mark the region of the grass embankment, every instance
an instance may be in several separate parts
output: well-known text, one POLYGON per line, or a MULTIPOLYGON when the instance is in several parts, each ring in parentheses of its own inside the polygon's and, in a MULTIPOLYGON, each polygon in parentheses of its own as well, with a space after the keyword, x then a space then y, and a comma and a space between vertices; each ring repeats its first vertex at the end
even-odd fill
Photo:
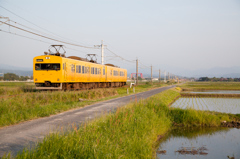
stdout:
POLYGON ((240 82, 188 82, 184 84, 179 86, 180 87, 184 90, 240 90, 240 82))
POLYGON ((96 90, 83 91, 73 92, 75 91, 67 92, 52 92, 30 93, 24 93, 24 95, 7 98, 0 98, 0 127, 3 126, 19 123, 19 122, 34 119, 41 117, 48 116, 52 114, 56 114, 67 110, 87 105, 97 101, 102 98, 116 95, 117 91, 114 89, 105 89, 101 90, 96 90), (78 102, 79 98, 89 99, 86 101, 78 102))
MULTIPOLYGON (((19 159, 45 158, 154 158, 158 136, 166 133, 171 128, 174 123, 191 126, 204 125, 218 126, 222 120, 230 121, 230 117, 226 114, 218 114, 190 109, 183 110, 181 109, 169 109, 168 105, 177 97, 181 94, 174 90, 168 90, 147 99, 136 103, 129 104, 125 107, 120 108, 114 113, 106 114, 101 117, 90 122, 82 126, 78 129, 73 124, 73 130, 66 133, 60 132, 51 134, 45 138, 42 142, 38 144, 36 148, 30 151, 26 149, 15 157, 19 159)), ((10 154, 9 156, 5 158, 10 158, 10 154)))
MULTIPOLYGON (((20 122, 47 116, 65 111, 70 109, 82 107, 96 102, 118 97, 127 95, 127 88, 121 87, 123 88, 117 88, 99 89, 79 91, 71 91, 63 92, 65 91, 45 92, 47 91, 39 92, 34 92, 22 93, 21 95, 13 96, 8 96, 0 98, 0 127, 15 124, 20 122), (82 102, 78 102, 78 98, 88 99, 82 102)), ((146 91, 155 88, 159 87, 164 85, 155 84, 151 85, 151 84, 138 85, 140 86, 135 87, 135 93, 146 91)), ((5 84, 6 89, 9 89, 21 87, 25 85, 21 83, 17 83, 11 82, 13 83, 4 82, 8 84, 8 88, 5 84)), ((133 88, 128 88, 131 95, 133 92, 133 88)))

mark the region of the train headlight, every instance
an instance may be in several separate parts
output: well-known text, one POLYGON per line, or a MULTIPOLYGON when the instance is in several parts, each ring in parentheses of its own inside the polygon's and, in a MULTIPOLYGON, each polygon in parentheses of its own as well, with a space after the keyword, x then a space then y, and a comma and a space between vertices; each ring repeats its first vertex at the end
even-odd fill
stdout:
POLYGON ((37 81, 37 78, 34 80, 37 81))

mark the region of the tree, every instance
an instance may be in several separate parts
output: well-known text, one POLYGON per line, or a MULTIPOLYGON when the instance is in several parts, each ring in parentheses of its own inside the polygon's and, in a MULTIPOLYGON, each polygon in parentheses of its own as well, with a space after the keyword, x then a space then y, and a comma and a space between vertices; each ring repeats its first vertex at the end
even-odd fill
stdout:
POLYGON ((138 75, 138 80, 142 80, 143 79, 139 76, 138 75))
POLYGON ((4 80, 11 80, 11 81, 15 80, 19 80, 19 76, 13 73, 7 73, 5 74, 4 75, 4 80))
POLYGON ((200 76, 199 81, 208 81, 211 80, 207 77, 201 77, 200 76))

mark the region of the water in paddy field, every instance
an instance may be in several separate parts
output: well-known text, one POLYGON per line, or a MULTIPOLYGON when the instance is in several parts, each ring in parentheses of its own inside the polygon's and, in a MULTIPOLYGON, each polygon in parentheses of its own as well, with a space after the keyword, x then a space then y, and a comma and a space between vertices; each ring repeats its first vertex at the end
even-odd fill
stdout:
POLYGON ((192 108, 198 110, 206 110, 219 112, 236 114, 240 114, 240 98, 204 98, 186 97, 182 97, 178 99, 170 106, 172 107, 185 109, 188 108, 192 108))
POLYGON ((164 159, 195 159, 193 158, 202 159, 227 159, 227 156, 231 157, 235 156, 235 159, 240 159, 240 129, 232 128, 205 128, 199 127, 201 128, 178 128, 173 130, 166 135, 162 140, 156 154, 157 158, 164 159))
POLYGON ((230 90, 206 90, 202 91, 184 91, 181 93, 189 93, 204 94, 240 94, 240 91, 230 90))

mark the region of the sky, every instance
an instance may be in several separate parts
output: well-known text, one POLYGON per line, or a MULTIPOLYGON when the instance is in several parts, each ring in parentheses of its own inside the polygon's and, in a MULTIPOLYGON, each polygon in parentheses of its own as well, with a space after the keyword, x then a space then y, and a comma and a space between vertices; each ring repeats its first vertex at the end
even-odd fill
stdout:
MULTIPOLYGON (((95 45, 100 45, 102 40, 109 50, 127 60, 116 58, 114 54, 105 49, 105 63, 111 63, 130 70, 135 68, 135 59, 139 59, 140 70, 149 70, 152 64, 155 71, 159 69, 164 70, 170 70, 177 75, 179 68, 188 70, 207 69, 218 67, 227 67, 240 66, 240 0, 203 0, 199 1, 187 0, 123 0, 51 0, 0 0, 0 16, 9 17, 12 21, 7 23, 30 31, 37 32, 42 35, 68 42, 84 46, 92 47, 95 45)), ((36 36, 9 26, 2 24, 0 27, 0 42, 0 64, 6 64, 15 66, 32 68, 32 58, 41 55, 47 50, 51 44, 62 44, 66 46, 67 56, 75 56, 86 57, 86 54, 97 54, 98 61, 100 64, 101 54, 100 49, 88 49, 69 45, 49 40, 42 37, 36 36), (20 36, 25 36, 33 39, 24 38, 20 36)))

